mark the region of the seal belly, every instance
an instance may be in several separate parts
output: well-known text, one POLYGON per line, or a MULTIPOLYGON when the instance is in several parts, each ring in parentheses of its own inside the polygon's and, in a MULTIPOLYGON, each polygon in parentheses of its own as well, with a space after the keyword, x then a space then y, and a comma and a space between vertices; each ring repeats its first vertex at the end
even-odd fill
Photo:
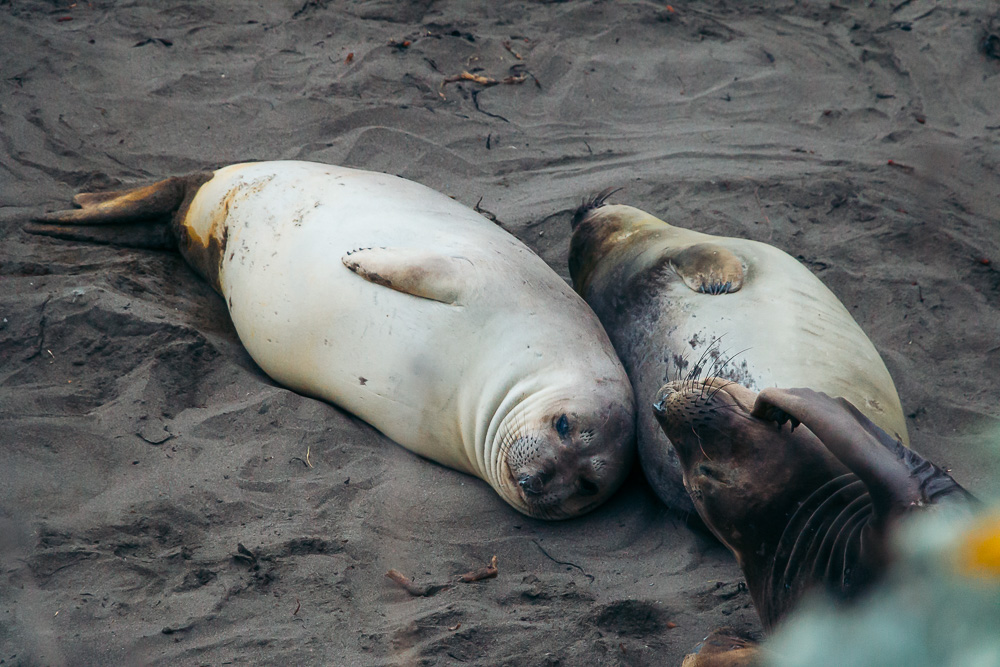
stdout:
POLYGON ((460 308, 394 291, 368 282, 346 268, 340 258, 358 248, 399 245, 476 256, 493 246, 509 243, 490 224, 443 195, 397 177, 300 162, 225 167, 199 193, 189 210, 189 225, 197 235, 224 237, 219 284, 240 339, 256 362, 275 381, 294 390, 332 402, 378 427, 389 437, 417 453, 466 472, 476 473, 470 443, 460 452, 453 444, 468 439, 458 420, 456 370, 466 368, 477 351, 468 345, 441 344, 468 326, 460 308), (474 245, 468 237, 470 225, 481 238, 474 245), (442 414, 456 416, 450 423, 439 418, 442 414))

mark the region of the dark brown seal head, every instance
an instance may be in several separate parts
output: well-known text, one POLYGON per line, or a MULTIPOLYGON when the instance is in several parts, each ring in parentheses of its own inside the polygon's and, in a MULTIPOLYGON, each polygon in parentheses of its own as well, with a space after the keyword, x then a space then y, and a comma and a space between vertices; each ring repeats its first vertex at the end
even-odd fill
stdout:
POLYGON ((863 590, 887 565, 887 536, 897 518, 913 510, 943 502, 967 502, 974 499, 944 471, 889 436, 847 401, 807 389, 766 389, 759 393, 730 382, 713 377, 705 381, 672 382, 661 389, 652 411, 675 447, 682 465, 684 483, 702 520, 736 556, 765 629, 770 630, 807 590, 819 585, 846 596, 863 590))

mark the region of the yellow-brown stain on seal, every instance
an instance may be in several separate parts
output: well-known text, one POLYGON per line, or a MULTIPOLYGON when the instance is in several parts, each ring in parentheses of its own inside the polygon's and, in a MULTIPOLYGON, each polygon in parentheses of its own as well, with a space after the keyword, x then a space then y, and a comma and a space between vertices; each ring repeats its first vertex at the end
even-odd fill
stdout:
MULTIPOLYGON (((632 210, 616 207, 610 210, 599 208, 590 211, 575 222, 571 240, 571 247, 569 257, 569 267, 574 286, 579 294, 584 295, 592 282, 595 268, 606 261, 610 265, 617 263, 607 258, 629 252, 629 248, 635 246, 642 247, 647 239, 656 236, 659 231, 649 220, 658 223, 656 219, 637 210, 632 210)), ((667 227, 660 222, 661 227, 667 227)))
MULTIPOLYGON (((189 184, 187 190, 188 196, 177 211, 174 227, 181 253, 196 271, 218 292, 222 294, 220 275, 224 266, 229 238, 230 216, 238 206, 249 198, 260 193, 275 176, 271 175, 248 181, 241 180, 230 187, 218 203, 203 208, 200 204, 197 210, 190 211, 191 204, 199 188, 213 177, 209 174, 206 180, 189 184), (207 219, 188 219, 191 214, 198 216, 207 216, 207 219)), ((226 176, 231 178, 234 167, 229 167, 226 176)))
MULTIPOLYGON (((178 243, 178 248, 184 258, 218 293, 222 293, 219 277, 227 239, 225 220, 229 205, 214 208, 212 218, 209 224, 207 236, 199 235, 189 218, 191 203, 201 187, 213 178, 212 172, 188 176, 189 181, 186 185, 184 200, 177 209, 172 222, 172 228, 178 243)), ((235 189, 229 192, 229 196, 235 196, 235 189)))

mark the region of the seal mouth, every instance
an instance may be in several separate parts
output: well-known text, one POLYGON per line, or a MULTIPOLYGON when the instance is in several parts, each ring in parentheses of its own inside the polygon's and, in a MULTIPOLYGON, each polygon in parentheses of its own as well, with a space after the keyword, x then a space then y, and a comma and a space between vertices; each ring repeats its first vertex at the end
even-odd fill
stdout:
POLYGON ((687 380, 668 383, 659 390, 657 400, 652 406, 655 415, 662 421, 674 417, 671 413, 689 411, 693 408, 704 410, 730 407, 737 408, 748 416, 752 412, 756 393, 732 381, 717 377, 712 377, 702 381, 687 380))
POLYGON ((547 488, 552 474, 546 473, 543 469, 533 473, 516 473, 508 467, 507 476, 512 492, 520 502, 516 505, 522 512, 534 518, 549 520, 565 518, 586 511, 591 505, 572 512, 567 511, 564 505, 566 500, 553 493, 547 488))
MULTIPOLYGON (((652 408, 654 415, 685 468, 698 460, 712 460, 710 448, 706 439, 714 432, 723 434, 731 428, 731 420, 754 420, 751 415, 756 393, 734 382, 716 377, 712 377, 703 381, 691 380, 672 382, 662 387, 652 408)), ((707 478, 719 481, 719 475, 706 475, 707 478)), ((729 441, 724 437, 722 441, 729 441)))
POLYGON ((561 461, 558 455, 554 458, 545 456, 518 461, 517 450, 513 450, 514 460, 510 460, 510 454, 503 464, 504 494, 515 508, 533 518, 548 520, 564 519, 587 513, 602 504, 606 498, 605 481, 580 474, 575 476, 567 472, 573 464, 569 460, 561 461))
POLYGON ((504 460, 502 464, 504 469, 504 476, 507 482, 505 495, 518 510, 534 518, 546 519, 561 518, 558 499, 551 498, 551 494, 546 492, 545 487, 551 476, 543 467, 530 471, 526 466, 512 466, 510 460, 504 460))

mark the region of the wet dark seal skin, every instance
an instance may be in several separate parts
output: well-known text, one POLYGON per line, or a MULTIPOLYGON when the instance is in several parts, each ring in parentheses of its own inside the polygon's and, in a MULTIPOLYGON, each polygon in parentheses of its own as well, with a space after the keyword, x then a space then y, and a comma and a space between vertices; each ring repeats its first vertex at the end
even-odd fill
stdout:
POLYGON ((907 448, 868 419, 848 401, 808 389, 765 389, 759 393, 716 377, 703 381, 673 382, 662 387, 652 411, 677 451, 682 465, 684 483, 702 520, 737 558, 765 631, 770 631, 807 591, 820 585, 844 597, 865 590, 888 564, 887 539, 895 523, 906 514, 944 503, 972 504, 978 502, 942 469, 907 448))

